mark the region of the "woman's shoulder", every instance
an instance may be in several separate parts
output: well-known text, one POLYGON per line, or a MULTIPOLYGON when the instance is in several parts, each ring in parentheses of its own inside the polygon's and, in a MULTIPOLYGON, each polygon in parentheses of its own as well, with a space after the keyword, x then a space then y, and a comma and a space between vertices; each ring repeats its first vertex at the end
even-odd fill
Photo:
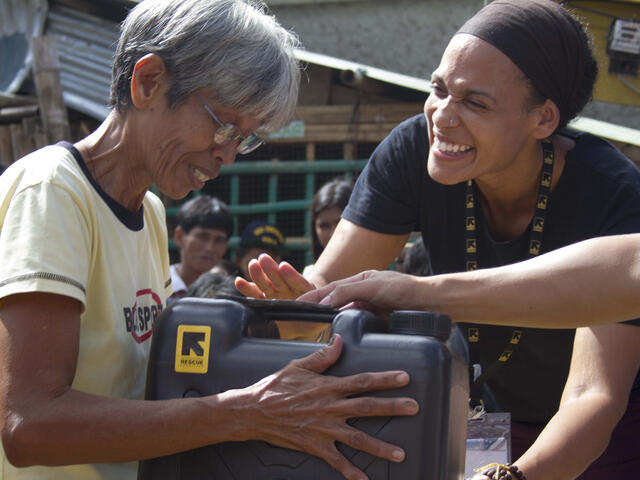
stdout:
POLYGON ((151 223, 155 226, 165 227, 166 218, 165 215, 165 207, 161 199, 157 195, 150 191, 146 192, 143 204, 145 220, 147 224, 151 223))
POLYGON ((615 146, 606 140, 590 133, 566 130, 561 133, 574 141, 575 145, 567 154, 567 163, 572 164, 585 175, 596 175, 605 181, 609 179, 613 182, 630 182, 636 185, 640 185, 640 170, 637 165, 615 146))
POLYGON ((67 189, 76 190, 80 184, 86 184, 86 179, 80 166, 70 151, 61 145, 50 145, 37 150, 17 160, 6 169, 0 178, 0 191, 6 192, 7 188, 17 191, 45 183, 57 185, 67 189))
POLYGON ((156 194, 151 191, 147 191, 145 195, 144 201, 145 207, 151 209, 156 213, 164 216, 165 212, 165 207, 161 199, 156 194))
POLYGON ((393 164, 399 162, 403 165, 416 164, 422 165, 424 163, 428 149, 428 136, 425 116, 422 114, 418 114, 405 120, 396 126, 378 146, 372 156, 372 160, 393 164))
POLYGON ((569 152, 569 156, 584 162, 594 162, 600 165, 604 163, 618 163, 622 166, 627 167, 637 168, 633 162, 622 152, 606 139, 587 132, 581 132, 569 129, 565 129, 559 133, 572 140, 576 146, 569 152))
POLYGON ((399 123, 390 133, 389 137, 400 139, 404 142, 408 142, 413 143, 417 142, 426 146, 427 132, 427 127, 425 115, 421 113, 413 116, 399 123))

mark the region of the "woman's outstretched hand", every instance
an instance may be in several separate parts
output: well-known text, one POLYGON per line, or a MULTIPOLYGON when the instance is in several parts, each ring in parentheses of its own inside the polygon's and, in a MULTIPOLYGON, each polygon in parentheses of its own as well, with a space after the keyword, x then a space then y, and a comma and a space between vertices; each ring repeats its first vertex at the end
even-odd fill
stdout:
POLYGON ((250 261, 248 268, 252 281, 250 282, 241 277, 236 277, 235 282, 236 287, 244 296, 262 299, 277 299, 292 300, 309 291, 316 287, 307 280, 287 262, 282 262, 279 264, 271 257, 268 254, 264 253, 257 258, 250 261))

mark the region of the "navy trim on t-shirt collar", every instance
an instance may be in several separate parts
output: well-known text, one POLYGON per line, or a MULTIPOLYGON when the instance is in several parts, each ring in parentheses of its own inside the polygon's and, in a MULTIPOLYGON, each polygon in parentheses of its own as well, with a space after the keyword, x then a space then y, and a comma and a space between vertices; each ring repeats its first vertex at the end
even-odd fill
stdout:
POLYGON ((135 231, 139 231, 144 227, 143 204, 137 212, 131 211, 119 203, 107 194, 100 186, 93 177, 89 171, 80 152, 75 148, 73 144, 67 141, 60 141, 55 145, 65 148, 72 154, 86 177, 95 190, 106 203, 110 209, 123 224, 128 228, 135 231))

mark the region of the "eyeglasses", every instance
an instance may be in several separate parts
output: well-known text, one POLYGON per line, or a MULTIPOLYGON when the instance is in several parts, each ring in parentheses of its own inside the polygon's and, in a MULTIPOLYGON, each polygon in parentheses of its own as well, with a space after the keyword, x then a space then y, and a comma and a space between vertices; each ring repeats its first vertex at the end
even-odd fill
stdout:
POLYGON ((238 141, 237 150, 238 154, 247 154, 253 151, 264 143, 263 139, 254 132, 247 136, 240 135, 238 127, 230 123, 223 123, 214 113, 202 98, 195 92, 193 92, 207 112, 219 126, 214 135, 214 140, 218 145, 223 146, 233 142, 238 141))

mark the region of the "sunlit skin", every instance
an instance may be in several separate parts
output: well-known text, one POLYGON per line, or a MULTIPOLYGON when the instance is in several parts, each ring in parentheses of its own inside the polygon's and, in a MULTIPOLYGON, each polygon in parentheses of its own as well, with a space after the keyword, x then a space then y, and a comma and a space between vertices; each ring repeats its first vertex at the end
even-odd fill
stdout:
POLYGON ((492 178, 498 176, 501 181, 514 170, 521 176, 523 165, 530 163, 526 149, 531 147, 529 139, 530 132, 536 121, 535 112, 528 112, 525 105, 528 91, 523 75, 509 59, 490 44, 470 35, 456 35, 449 44, 438 67, 432 75, 432 91, 425 104, 425 115, 428 123, 429 143, 428 171, 432 178, 440 183, 451 185, 471 178, 492 184, 492 178), (450 151, 452 145, 460 151, 450 151))
POLYGON ((268 256, 278 262, 282 261, 280 256, 268 251, 265 254, 265 249, 262 247, 252 247, 245 251, 245 252, 237 261, 237 265, 240 271, 240 274, 245 278, 251 278, 250 273, 250 264, 257 263, 252 261, 259 258, 263 254, 268 256))
MULTIPOLYGON (((112 112, 98 130, 75 145, 84 157, 90 171, 101 186, 110 196, 130 210, 136 211, 140 208, 145 194, 154 184, 161 192, 174 199, 180 199, 192 190, 200 190, 207 180, 217 177, 222 165, 231 165, 235 160, 237 141, 220 147, 214 142, 213 135, 218 127, 195 96, 190 95, 177 107, 173 109, 168 106, 166 95, 169 85, 169 77, 162 61, 157 55, 149 54, 137 63, 131 89, 133 106, 128 115, 112 112)), ((244 135, 250 134, 260 126, 260 120, 255 115, 242 115, 235 109, 220 105, 211 91, 199 90, 199 94, 221 120, 236 125, 244 135)))
MULTIPOLYGON (((460 34, 454 36, 445 50, 440 64, 432 76, 432 92, 425 103, 424 113, 427 121, 430 150, 425 165, 432 179, 449 186, 473 179, 478 188, 480 205, 491 234, 495 240, 503 241, 518 237, 526 230, 534 214, 542 161, 541 139, 551 138, 556 152, 551 189, 555 188, 563 170, 566 152, 573 147, 572 140, 553 134, 559 122, 559 109, 549 98, 536 105, 532 100, 532 92, 525 76, 511 60, 495 47, 472 35, 460 34)), ((295 298, 313 288, 369 268, 378 268, 371 263, 374 258, 394 258, 400 251, 394 251, 397 245, 404 245, 404 239, 372 234, 343 220, 316 265, 309 279, 305 279, 286 263, 278 264, 264 255, 250 265, 252 283, 239 279, 235 285, 243 294, 256 297, 295 298), (364 247, 370 252, 367 256, 357 255, 364 247)))
POLYGON ((206 228, 195 226, 187 233, 180 227, 176 227, 174 234, 174 239, 180 250, 180 263, 177 269, 180 276, 187 286, 188 286, 202 274, 217 265, 226 252, 228 240, 226 232, 220 229, 206 228))
POLYGON ((316 216, 314 224, 315 233, 322 248, 325 248, 334 232, 340 219, 342 213, 342 209, 336 206, 332 206, 320 211, 316 216))
MULTIPOLYGON (((235 161, 237 142, 222 146, 217 145, 212 137, 218 127, 196 99, 191 95, 183 105, 174 111, 167 111, 166 115, 171 119, 164 124, 165 131, 161 133, 155 151, 158 159, 148 166, 155 184, 162 191, 173 198, 183 198, 189 191, 202 189, 206 181, 217 177, 222 165, 230 165, 235 161)), ((250 133, 259 126, 259 121, 240 117, 236 110, 215 105, 213 96, 204 92, 199 92, 223 122, 233 123, 243 128, 243 133, 250 133)))
MULTIPOLYGON (((473 178, 481 192, 481 202, 493 233, 499 239, 513 238, 525 230, 533 213, 542 158, 539 141, 552 133, 558 121, 552 118, 558 109, 549 99, 541 105, 531 105, 529 87, 523 74, 509 58, 493 46, 471 35, 461 34, 453 37, 444 53, 440 64, 432 75, 432 91, 425 104, 425 115, 428 123, 429 151, 427 166, 430 176, 439 183, 451 185, 473 178)), ((555 135, 553 139, 556 150, 556 161, 554 173, 554 186, 564 164, 564 152, 571 146, 555 135)))

